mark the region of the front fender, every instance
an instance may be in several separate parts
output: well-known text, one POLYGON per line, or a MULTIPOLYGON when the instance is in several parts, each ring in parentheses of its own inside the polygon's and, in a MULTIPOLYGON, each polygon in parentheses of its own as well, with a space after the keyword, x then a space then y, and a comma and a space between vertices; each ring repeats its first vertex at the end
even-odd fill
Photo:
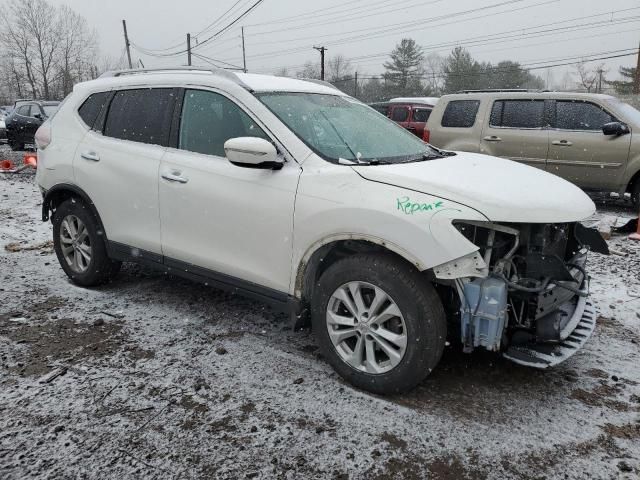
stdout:
MULTIPOLYGON (((347 239, 368 241, 382 246, 398 254, 423 271, 476 251, 478 247, 469 242, 451 223, 456 219, 487 221, 486 217, 471 208, 438 197, 364 179, 348 168, 338 167, 332 171, 305 171, 301 177, 296 204, 294 226, 294 246, 292 266, 292 279, 297 278, 299 270, 318 248, 334 241, 347 239)), ((295 293, 293 281, 290 293, 295 293)))

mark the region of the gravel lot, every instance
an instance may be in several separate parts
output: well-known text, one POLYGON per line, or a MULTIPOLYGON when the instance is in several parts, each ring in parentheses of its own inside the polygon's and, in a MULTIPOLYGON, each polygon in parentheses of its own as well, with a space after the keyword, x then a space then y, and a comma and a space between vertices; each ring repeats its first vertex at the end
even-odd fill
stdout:
MULTIPOLYGON (((487 353, 462 354, 453 341, 436 371, 413 393, 396 397, 378 397, 355 390, 335 375, 317 352, 312 332, 290 332, 287 318, 258 303, 128 264, 113 284, 92 290, 77 288, 67 280, 52 250, 50 225, 39 221, 41 200, 31 172, 0 176, 0 478, 337 478, 341 479, 414 478, 457 479, 551 478, 638 479, 640 469, 640 244, 615 236, 609 244, 628 256, 591 256, 592 289, 600 314, 597 331, 584 350, 550 372, 522 368, 487 353)), ((633 214, 619 207, 601 207, 599 214, 633 214)))

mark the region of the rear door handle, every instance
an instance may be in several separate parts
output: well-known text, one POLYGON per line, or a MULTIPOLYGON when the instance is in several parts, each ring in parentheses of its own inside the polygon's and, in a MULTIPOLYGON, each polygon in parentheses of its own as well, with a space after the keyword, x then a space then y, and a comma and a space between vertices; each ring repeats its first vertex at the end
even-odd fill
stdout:
POLYGON ((97 162, 101 160, 99 156, 96 152, 90 151, 89 152, 85 152, 81 153, 81 158, 85 159, 85 160, 97 162))
POLYGON ((572 142, 565 140, 554 140, 556 141, 552 141, 552 145, 561 146, 572 146, 573 144, 572 142))
POLYGON ((171 182, 175 182, 183 184, 186 184, 188 181, 188 179, 184 177, 180 176, 180 172, 173 172, 171 173, 162 173, 161 176, 164 179, 171 182))
POLYGON ((491 142, 499 142, 503 140, 500 137, 493 135, 489 136, 485 136, 483 139, 483 140, 491 142))

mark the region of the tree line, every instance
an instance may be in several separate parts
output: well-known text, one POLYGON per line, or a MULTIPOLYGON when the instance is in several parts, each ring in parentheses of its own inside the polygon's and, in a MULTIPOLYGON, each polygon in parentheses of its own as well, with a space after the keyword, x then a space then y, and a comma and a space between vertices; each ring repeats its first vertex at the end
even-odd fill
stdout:
MULTIPOLYGON (((433 53, 427 55, 416 41, 406 37, 396 45, 383 65, 384 73, 377 75, 358 74, 349 60, 341 54, 328 58, 325 78, 341 90, 366 102, 382 101, 401 96, 438 96, 463 90, 486 89, 542 89, 546 87, 564 90, 575 88, 583 90, 601 92, 607 86, 622 95, 631 93, 636 73, 636 68, 619 67, 620 80, 608 81, 602 64, 588 69, 585 62, 578 64, 573 75, 566 71, 560 83, 553 84, 551 70, 547 71, 546 80, 532 73, 516 61, 506 60, 494 64, 475 60, 464 47, 455 47, 446 58, 433 53)), ((100 56, 97 41, 97 35, 84 18, 65 5, 57 6, 45 0, 6 0, 0 11, 0 104, 7 104, 17 98, 62 99, 71 91, 75 83, 95 78, 104 71, 124 67, 122 58, 118 61, 100 56)), ((300 70, 293 72, 285 68, 279 70, 276 75, 320 79, 320 62, 307 61, 300 70)))
POLYGON ((95 78, 103 71, 117 63, 107 58, 98 59, 99 55, 96 32, 88 26, 87 20, 65 5, 54 5, 44 0, 7 0, 0 9, 0 104, 5 104, 17 98, 31 98, 53 100, 60 100, 70 93, 75 83, 95 78))

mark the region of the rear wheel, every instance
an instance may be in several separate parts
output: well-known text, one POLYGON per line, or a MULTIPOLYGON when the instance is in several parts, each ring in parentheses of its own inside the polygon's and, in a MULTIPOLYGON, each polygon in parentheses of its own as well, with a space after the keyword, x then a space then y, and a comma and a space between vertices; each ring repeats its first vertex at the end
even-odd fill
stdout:
POLYGON ((439 362, 444 348, 446 333, 445 313, 435 289, 419 272, 401 260, 389 255, 360 254, 345 258, 332 265, 320 278, 312 300, 312 315, 313 327, 325 358, 340 375, 355 386, 379 394, 392 394, 409 390, 422 381, 439 362))
POLYGON ((8 143, 12 151, 23 151, 25 147, 25 145, 16 141, 8 140, 8 143))
POLYGON ((121 262, 111 260, 107 255, 104 237, 100 232, 99 224, 95 216, 79 199, 71 198, 61 203, 55 212, 53 219, 54 248, 60 264, 65 272, 73 282, 81 286, 94 286, 107 282, 117 274, 121 266, 121 262))

